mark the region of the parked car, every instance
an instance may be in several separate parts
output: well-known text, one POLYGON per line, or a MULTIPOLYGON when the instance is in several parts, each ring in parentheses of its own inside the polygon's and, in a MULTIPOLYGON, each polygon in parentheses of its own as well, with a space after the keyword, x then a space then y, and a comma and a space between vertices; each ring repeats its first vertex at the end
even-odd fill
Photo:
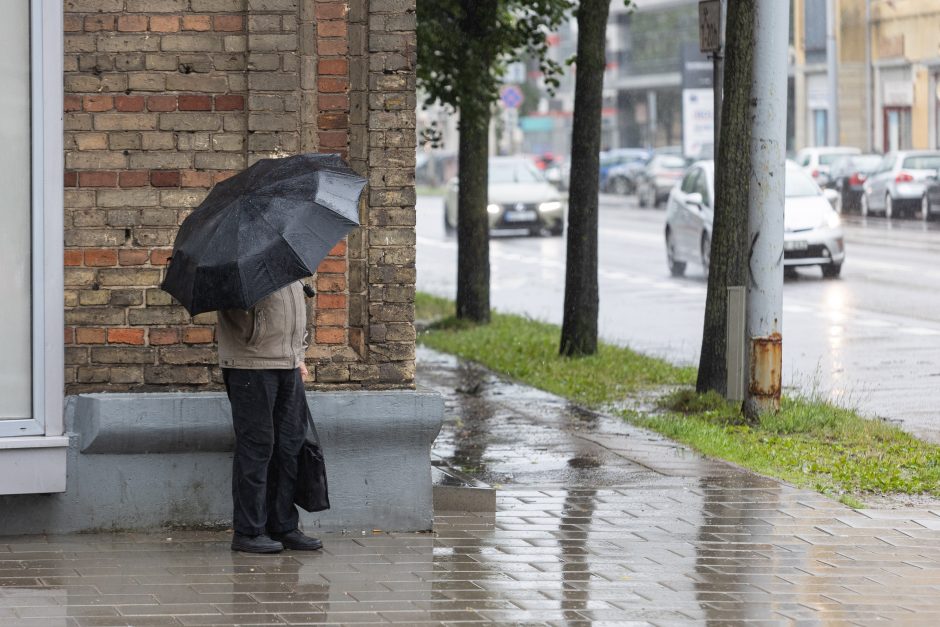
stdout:
POLYGON ((831 165, 830 169, 828 186, 838 192, 837 211, 841 213, 860 210, 860 199, 863 192, 864 181, 877 167, 883 156, 876 154, 859 154, 861 155, 845 156, 840 158, 831 165))
POLYGON ((602 152, 600 155, 600 189, 604 191, 613 191, 610 178, 613 169, 626 164, 638 161, 646 162, 650 159, 651 155, 650 151, 639 148, 623 148, 602 152))
MULTIPOLYGON (((487 214, 491 231, 524 232, 530 235, 561 235, 564 228, 566 202, 556 187, 548 183, 532 162, 524 157, 493 157, 489 161, 487 214)), ((449 183, 445 199, 444 224, 446 232, 454 232, 457 224, 457 202, 458 182, 456 178, 449 183)))
POLYGON ((921 216, 926 221, 932 220, 940 211, 940 168, 937 173, 927 179, 925 184, 926 188, 922 201, 921 216))
POLYGON ((878 212, 889 218, 907 214, 911 215, 922 210, 927 179, 935 174, 940 166, 940 151, 894 151, 886 154, 876 169, 865 181, 863 194, 861 198, 861 211, 862 215, 878 212))
MULTIPOLYGON (((784 266, 790 268, 801 266, 820 266, 825 278, 838 278, 845 259, 844 238, 839 215, 833 209, 820 187, 795 163, 787 161, 785 177, 784 252, 784 266)), ((701 264, 707 272, 709 264, 714 205, 714 161, 702 161, 694 164, 670 194, 667 207, 665 234, 668 267, 673 276, 683 276, 688 263, 701 264)))
POLYGON ((797 155, 796 163, 822 187, 828 183, 830 166, 841 157, 862 154, 860 149, 851 147, 812 147, 801 150, 797 155))
POLYGON ((682 179, 687 167, 687 162, 683 157, 673 154, 656 154, 642 171, 637 175, 636 186, 636 192, 640 207, 656 207, 669 196, 670 190, 682 179))

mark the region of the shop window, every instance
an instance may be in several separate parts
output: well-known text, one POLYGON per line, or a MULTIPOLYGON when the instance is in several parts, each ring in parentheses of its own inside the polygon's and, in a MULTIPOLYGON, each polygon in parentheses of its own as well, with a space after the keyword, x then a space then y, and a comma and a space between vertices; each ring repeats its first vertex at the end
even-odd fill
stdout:
POLYGON ((884 147, 886 152, 892 151, 903 150, 912 148, 912 132, 911 107, 884 107, 884 147))

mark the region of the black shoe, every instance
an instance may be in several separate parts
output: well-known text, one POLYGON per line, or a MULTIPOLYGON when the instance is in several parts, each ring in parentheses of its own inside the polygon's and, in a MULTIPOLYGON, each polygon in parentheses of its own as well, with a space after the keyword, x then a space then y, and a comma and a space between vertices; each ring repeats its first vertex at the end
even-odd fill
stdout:
POLYGON ((284 545, 280 542, 273 540, 269 536, 262 534, 255 536, 251 536, 235 533, 232 540, 231 549, 235 551, 264 554, 278 553, 284 550, 284 545))
POLYGON ((285 548, 293 550, 304 550, 311 551, 321 549, 323 545, 319 539, 309 537, 303 534, 299 529, 281 534, 272 533, 271 536, 283 544, 285 548))

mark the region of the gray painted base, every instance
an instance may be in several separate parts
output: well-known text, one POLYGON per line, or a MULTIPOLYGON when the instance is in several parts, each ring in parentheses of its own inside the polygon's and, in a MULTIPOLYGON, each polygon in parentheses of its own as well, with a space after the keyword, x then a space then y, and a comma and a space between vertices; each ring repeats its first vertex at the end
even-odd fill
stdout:
MULTIPOLYGON (((228 525, 231 520, 231 472, 233 437, 228 399, 219 393, 159 393, 151 394, 93 394, 67 398, 66 425, 69 435, 67 492, 59 494, 0 496, 0 535, 111 530, 136 530, 178 526, 228 525)), ((306 530, 349 531, 369 530, 414 531, 430 529, 433 522, 430 447, 441 427, 444 403, 438 393, 422 389, 411 391, 310 392, 307 396, 323 446, 332 510, 311 514, 302 512, 301 522, 306 530)))

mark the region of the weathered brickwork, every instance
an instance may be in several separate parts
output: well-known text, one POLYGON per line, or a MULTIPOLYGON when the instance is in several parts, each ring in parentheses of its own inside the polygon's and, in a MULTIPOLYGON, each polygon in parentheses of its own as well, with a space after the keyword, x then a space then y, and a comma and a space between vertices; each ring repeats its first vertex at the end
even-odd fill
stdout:
POLYGON ((65 229, 66 379, 68 392, 218 387, 221 379, 215 363, 214 313, 192 317, 159 288, 179 225, 214 185, 261 158, 312 151, 339 152, 370 182, 360 210, 363 226, 334 248, 312 280, 319 295, 309 303, 312 341, 307 358, 319 387, 411 387, 414 379, 414 316, 415 0, 65 0, 65 229))

